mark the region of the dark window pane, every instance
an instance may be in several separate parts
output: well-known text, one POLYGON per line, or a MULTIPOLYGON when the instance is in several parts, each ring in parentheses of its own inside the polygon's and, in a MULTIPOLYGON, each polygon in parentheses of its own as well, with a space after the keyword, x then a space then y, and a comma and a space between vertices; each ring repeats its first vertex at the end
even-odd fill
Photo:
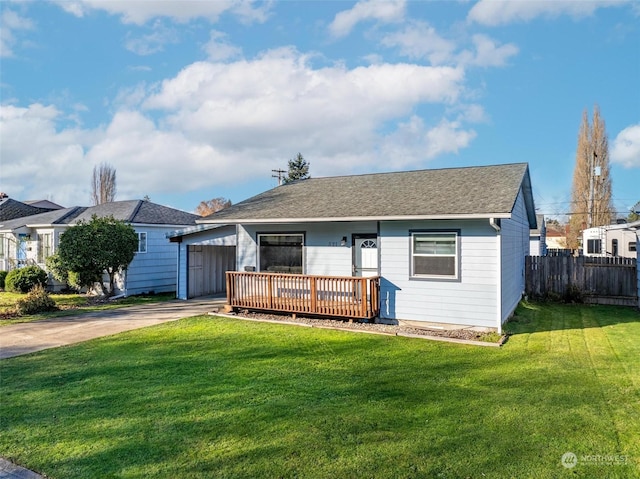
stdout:
POLYGON ((455 257, 436 257, 414 256, 414 268, 413 275, 428 275, 451 276, 455 276, 456 273, 455 268, 455 257))
POLYGON ((260 244, 259 248, 260 262, 260 271, 302 274, 302 243, 303 239, 302 235, 263 235, 259 237, 260 244))

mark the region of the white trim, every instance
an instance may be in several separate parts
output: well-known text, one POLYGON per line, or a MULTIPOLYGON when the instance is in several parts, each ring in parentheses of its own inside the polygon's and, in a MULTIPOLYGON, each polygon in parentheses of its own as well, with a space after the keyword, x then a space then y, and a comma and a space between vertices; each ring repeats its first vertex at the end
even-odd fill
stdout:
POLYGON ((393 216, 373 216, 351 217, 327 217, 305 218, 275 218, 253 219, 221 219, 220 221, 212 220, 207 221, 197 220, 197 224, 268 224, 322 222, 345 222, 368 221, 400 221, 423 220, 441 220, 464 219, 479 219, 500 218, 511 219, 511 213, 486 213, 484 214, 461 214, 439 215, 415 215, 393 216))
POLYGON ((496 252, 497 256, 496 260, 497 276, 496 294, 497 298, 496 302, 497 318, 497 330, 498 334, 502 334, 502 290, 503 286, 502 261, 501 240, 502 236, 500 231, 496 229, 496 252))
POLYGON ((411 231, 410 254, 410 278, 421 279, 440 279, 459 280, 459 240, 460 234, 456 231, 411 231), (454 254, 435 254, 415 253, 414 249, 416 236, 435 236, 438 235, 451 237, 453 234, 454 244, 454 254), (428 258, 439 257, 454 258, 454 274, 451 275, 447 274, 442 275, 432 274, 415 274, 415 262, 414 260, 416 256, 421 257, 430 257, 428 258))

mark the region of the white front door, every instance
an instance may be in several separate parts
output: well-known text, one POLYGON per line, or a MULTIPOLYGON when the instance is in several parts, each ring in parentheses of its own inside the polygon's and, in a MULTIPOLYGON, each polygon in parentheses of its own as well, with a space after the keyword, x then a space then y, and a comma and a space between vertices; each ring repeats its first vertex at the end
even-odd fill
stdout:
POLYGON ((369 277, 369 276, 378 276, 378 252, 377 243, 378 241, 376 237, 356 237, 354 241, 354 270, 355 276, 369 277))

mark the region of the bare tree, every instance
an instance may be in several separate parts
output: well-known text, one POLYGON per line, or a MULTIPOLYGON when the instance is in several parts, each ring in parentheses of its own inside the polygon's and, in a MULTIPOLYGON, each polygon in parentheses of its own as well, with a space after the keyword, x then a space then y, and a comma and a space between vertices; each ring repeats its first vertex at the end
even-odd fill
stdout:
POLYGON ((93 167, 92 184, 92 197, 93 205, 96 205, 111 202, 115 200, 116 192, 116 169, 107 163, 100 163, 102 164, 93 167))
POLYGON ((201 216, 207 216, 230 206, 231 206, 232 202, 228 199, 223 197, 219 197, 206 201, 201 201, 199 205, 196 208, 195 213, 201 216))
POLYGON ((578 248, 581 231, 585 228, 610 224, 613 218, 614 212, 612 200, 612 187, 609 161, 608 140, 604 121, 600 115, 599 106, 594 107, 592 124, 589 124, 588 113, 585 109, 579 132, 574 171, 572 190, 571 216, 569 224, 569 232, 567 238, 567 246, 572 249, 578 248))

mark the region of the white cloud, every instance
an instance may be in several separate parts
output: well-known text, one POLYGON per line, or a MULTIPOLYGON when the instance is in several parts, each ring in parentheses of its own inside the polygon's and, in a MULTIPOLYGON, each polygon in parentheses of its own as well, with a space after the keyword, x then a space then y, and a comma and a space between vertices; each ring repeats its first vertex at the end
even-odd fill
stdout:
POLYGON ((21 16, 13 10, 4 9, 0 18, 0 58, 4 58, 13 57, 15 53, 14 48, 18 43, 18 32, 22 30, 31 30, 35 27, 33 23, 30 19, 21 16))
POLYGON ((157 94, 151 96, 145 104, 145 108, 165 110, 169 112, 165 123, 184 129, 197 139, 212 138, 220 145, 232 146, 247 136, 272 147, 280 144, 303 141, 326 134, 339 137, 348 132, 356 136, 386 122, 410 113, 414 105, 421 103, 452 103, 459 96, 464 78, 463 70, 447 67, 430 67, 406 64, 378 64, 349 70, 342 66, 313 69, 308 64, 308 58, 289 49, 272 50, 254 61, 239 61, 228 64, 200 62, 183 69, 175 78, 165 81, 157 94))
POLYGON ((242 21, 247 23, 258 22, 263 22, 267 19, 272 2, 266 2, 256 7, 256 2, 249 0, 227 0, 205 1, 192 0, 174 1, 130 1, 90 0, 72 1, 60 0, 56 3, 67 12, 78 17, 83 17, 93 10, 103 10, 110 14, 120 16, 123 23, 141 25, 152 19, 159 17, 167 17, 179 22, 186 22, 196 18, 204 18, 216 23, 220 15, 227 12, 235 15, 242 21))
POLYGON ((456 53, 458 46, 454 41, 444 38, 426 22, 412 21, 400 31, 384 35, 381 40, 381 44, 388 47, 397 47, 400 54, 412 59, 426 59, 433 65, 455 64, 488 67, 504 66, 509 58, 518 53, 518 48, 513 44, 500 45, 487 35, 477 34, 471 37, 473 44, 473 50, 466 50, 456 53))
POLYGON ((257 58, 224 63, 200 62, 187 66, 177 75, 158 85, 148 86, 142 83, 133 88, 121 91, 112 103, 115 112, 108 124, 95 130, 63 127, 68 123, 65 114, 52 106, 34 105, 24 108, 10 106, 2 108, 1 151, 3 173, 1 189, 18 198, 37 197, 50 194, 52 184, 56 185, 56 202, 67 205, 87 204, 89 196, 89 182, 92 166, 104 161, 113 164, 118 174, 118 199, 128 199, 168 192, 181 193, 232 182, 245 182, 262 177, 297 151, 304 152, 317 176, 388 169, 408 164, 418 166, 441 154, 456 152, 468 145, 476 134, 464 124, 482 116, 482 110, 471 105, 456 108, 458 98, 463 95, 465 78, 463 69, 405 64, 379 64, 349 69, 343 65, 314 68, 306 55, 287 48, 267 52, 257 58), (434 115, 428 126, 414 113, 417 105, 430 104, 434 115), (27 188, 24 177, 30 177, 27 188))
POLYGON ((498 45, 496 41, 486 35, 481 34, 477 34, 472 37, 475 49, 474 53, 466 50, 459 55, 458 60, 461 64, 465 64, 484 67, 500 67, 506 65, 509 58, 517 54, 519 50, 518 47, 513 44, 498 45))
POLYGON ((166 44, 178 42, 178 35, 175 29, 167 27, 159 20, 156 20, 151 28, 151 33, 137 37, 132 37, 130 33, 125 43, 125 49, 142 56, 150 55, 164 50, 166 44))
POLYGON ((47 196, 53 192, 51 185, 55 185, 55 201, 66 205, 78 198, 87 195, 84 202, 88 202, 89 180, 91 167, 84 162, 84 147, 92 141, 94 132, 72 128, 56 130, 56 121, 63 121, 63 114, 53 106, 45 106, 41 104, 33 104, 26 108, 7 105, 0 106, 0 130, 2 134, 0 145, 0 158, 2 158, 2 184, 0 188, 14 198, 35 199, 47 196), (86 188, 83 188, 83 182, 78 182, 79 177, 86 178, 86 188), (25 184, 24 178, 29 178, 28 188, 25 184))
POLYGON ((464 129, 459 121, 451 121, 443 118, 436 126, 428 128, 423 119, 413 114, 408 121, 400 123, 395 131, 385 138, 381 150, 388 163, 387 167, 395 169, 405 169, 423 166, 425 159, 432 159, 443 154, 458 153, 460 149, 466 148, 476 136, 475 130, 464 129))
POLYGON ((242 49, 228 42, 226 34, 220 31, 212 30, 210 33, 210 40, 201 48, 207 53, 209 60, 216 61, 222 61, 240 56, 242 52, 242 49))
POLYGON ((616 137, 611 148, 610 157, 612 162, 621 164, 627 168, 640 168, 640 123, 638 124, 629 126, 621 131, 616 137))
POLYGON ((629 2, 629 0, 590 0, 586 1, 566 0, 521 0, 517 1, 511 0, 481 0, 469 10, 467 20, 489 26, 503 25, 515 22, 527 22, 542 16, 554 18, 564 15, 570 16, 577 19, 591 15, 599 8, 615 6, 629 2))
POLYGON ((453 42, 445 39, 440 36, 433 27, 424 22, 415 21, 406 26, 404 30, 388 34, 383 37, 381 42, 384 46, 391 47, 399 47, 400 53, 403 55, 413 59, 421 59, 425 58, 429 60, 431 64, 436 65, 447 63, 451 58, 457 46, 453 42))
POLYGON ((390 23, 399 21, 403 19, 405 14, 406 4, 405 0, 392 0, 388 1, 372 0, 361 0, 353 8, 339 12, 329 26, 330 33, 335 37, 343 37, 349 34, 354 27, 360 22, 367 20, 375 20, 385 23, 390 23))

